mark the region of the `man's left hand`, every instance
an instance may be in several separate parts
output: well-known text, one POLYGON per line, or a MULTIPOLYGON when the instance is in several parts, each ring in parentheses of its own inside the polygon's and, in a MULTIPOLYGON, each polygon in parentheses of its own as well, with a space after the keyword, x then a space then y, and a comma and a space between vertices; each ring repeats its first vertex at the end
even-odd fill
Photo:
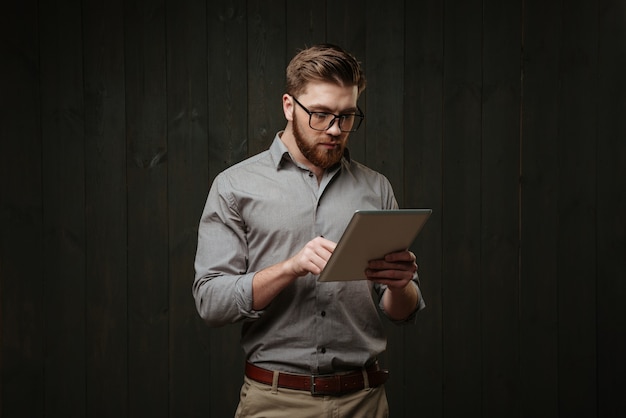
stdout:
POLYGON ((418 268, 415 255, 411 252, 407 250, 388 254, 382 259, 372 260, 369 262, 365 272, 367 279, 387 286, 391 290, 399 290, 405 288, 411 281, 414 277, 414 275, 418 268))

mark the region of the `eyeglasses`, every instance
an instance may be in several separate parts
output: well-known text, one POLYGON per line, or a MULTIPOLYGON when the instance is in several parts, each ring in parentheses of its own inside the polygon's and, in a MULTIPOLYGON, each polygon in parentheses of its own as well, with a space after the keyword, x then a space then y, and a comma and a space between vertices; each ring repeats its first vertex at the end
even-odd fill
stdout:
POLYGON ((293 96, 291 96, 294 100, 309 116, 309 127, 318 131, 325 131, 331 128, 336 120, 338 120, 338 125, 341 132, 354 132, 358 130, 365 116, 362 111, 357 105, 358 113, 349 113, 338 115, 327 112, 313 112, 308 109, 293 96))

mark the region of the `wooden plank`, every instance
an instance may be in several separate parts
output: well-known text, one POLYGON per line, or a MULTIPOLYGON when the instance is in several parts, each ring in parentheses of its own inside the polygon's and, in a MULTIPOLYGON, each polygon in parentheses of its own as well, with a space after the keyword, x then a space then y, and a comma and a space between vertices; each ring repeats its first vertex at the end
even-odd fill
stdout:
POLYGON ((248 155, 254 155, 268 148, 278 130, 284 129, 286 123, 282 109, 282 96, 284 92, 285 78, 285 69, 291 56, 287 57, 286 51, 285 6, 286 2, 282 0, 250 0, 248 4, 247 14, 248 48, 248 105, 250 110, 248 121, 248 155))
POLYGON ((444 18, 444 37, 445 53, 444 57, 443 182, 443 273, 442 277, 443 321, 444 417, 476 416, 481 414, 481 250, 480 246, 481 226, 481 101, 482 1, 445 1, 444 18))
MULTIPOLYGON (((246 157, 248 140, 247 67, 246 1, 238 0, 233 2, 221 3, 212 3, 208 4, 209 50, 209 78, 208 91, 212 103, 220 103, 220 106, 209 106, 209 151, 208 155, 209 177, 211 181, 221 171, 246 157)), ((239 394, 243 379, 244 358, 240 345, 241 326, 236 325, 215 329, 203 328, 209 338, 210 366, 210 387, 220 389, 210 395, 209 412, 211 417, 233 416, 239 400, 239 394)), ((199 219, 202 207, 198 207, 196 218, 199 219)), ((200 195, 205 199, 207 194, 205 189, 200 195)))
POLYGON ((365 62, 366 40, 368 23, 367 18, 367 9, 366 4, 359 0, 338 0, 333 2, 326 10, 326 40, 331 43, 336 44, 344 48, 356 56, 364 67, 365 62))
POLYGON ((604 2, 599 14, 598 104, 597 183, 597 274, 597 387, 598 417, 616 418, 626 415, 626 356, 626 303, 626 282, 623 275, 626 270, 626 199, 626 120, 626 82, 623 76, 626 72, 626 4, 619 0, 604 2))
POLYGON ((481 290, 482 322, 482 417, 520 416, 519 393, 519 254, 520 238, 519 234, 520 122, 520 82, 521 1, 503 2, 491 0, 483 3, 483 33, 482 178, 481 182, 482 208, 481 264, 482 276, 481 290))
MULTIPOLYGON (((362 1, 358 0, 336 0, 331 3, 332 7, 327 8, 326 17, 326 41, 340 46, 350 52, 361 62, 361 66, 365 69, 367 21, 366 17, 367 11, 362 1)), ((365 133, 368 119, 366 102, 367 88, 359 100, 359 105, 366 115, 366 119, 358 131, 350 134, 348 147, 349 146, 351 158, 360 162, 365 162, 365 133)))
POLYGON ((286 39, 286 52, 288 60, 300 50, 326 41, 326 17, 329 9, 334 15, 334 6, 330 10, 328 5, 315 0, 308 0, 296 2, 286 2, 286 30, 289 35, 286 39))
POLYGON ((207 123, 208 104, 207 89, 207 17, 206 2, 202 0, 183 2, 172 0, 167 2, 166 22, 167 60, 168 182, 170 310, 169 346, 170 378, 170 417, 207 417, 210 400, 222 394, 220 387, 211 387, 207 330, 198 316, 191 295, 191 288, 194 276, 193 265, 197 240, 198 223, 209 186, 208 172, 207 123))
POLYGON ((520 302, 520 402, 523 416, 558 416, 558 320, 557 303, 558 287, 556 278, 558 273, 556 228, 559 216, 555 195, 558 185, 558 145, 556 140, 559 128, 554 115, 558 114, 558 51, 560 39, 560 7, 557 3, 532 0, 524 2, 523 33, 522 145, 521 150, 522 157, 521 254, 520 302))
POLYGON ((44 318, 43 301, 44 267, 38 261, 42 254, 42 178, 39 70, 39 36, 37 6, 36 0, 5 4, 0 19, 2 39, 2 65, 0 81, 1 91, 0 136, 4 150, 0 154, 0 219, 3 223, 0 238, 0 365, 2 372, 0 379, 0 416, 6 417, 19 416, 44 417, 44 318))
MULTIPOLYGON (((366 35, 366 49, 367 59, 365 70, 368 76, 369 86, 367 90, 367 112, 373 117, 369 118, 370 123, 365 125, 365 158, 363 162, 373 169, 379 171, 387 177, 393 186, 396 197, 400 206, 404 208, 404 200, 402 184, 403 178, 402 156, 403 152, 403 125, 404 23, 404 1, 393 0, 385 3, 370 1, 366 2, 366 24, 369 29, 366 35)), ((387 352, 383 357, 383 365, 390 370, 390 379, 386 384, 390 413, 394 416, 405 416, 405 402, 413 396, 405 391, 407 378, 412 374, 406 373, 405 362, 405 327, 398 327, 385 320, 388 341, 387 352)))
POLYGON ((125 3, 124 16, 124 55, 126 90, 126 168, 127 178, 128 234, 128 404, 129 416, 167 417, 169 388, 168 345, 169 318, 168 313, 168 219, 166 95, 165 8, 164 1, 135 0, 125 3))
POLYGON ((92 417, 128 417, 128 388, 127 257, 126 250, 127 238, 126 159, 125 124, 125 86, 124 82, 123 1, 102 1, 83 4, 85 105, 86 109, 85 122, 86 141, 85 146, 85 158, 86 286, 85 290, 86 296, 86 415, 92 417))
POLYGON ((85 315, 85 175, 85 119, 83 97, 83 70, 81 4, 79 0, 60 4, 41 3, 39 12, 41 25, 41 87, 43 163, 43 220, 45 235, 42 263, 46 266, 44 290, 44 312, 54 313, 45 324, 46 353, 45 374, 45 416, 85 417, 85 315))
POLYGON ((559 415, 564 416, 583 416, 592 418, 597 416, 596 375, 596 282, 592 279, 596 273, 596 226, 594 221, 596 200, 596 171, 598 162, 595 157, 597 153, 597 127, 596 98, 598 26, 598 3, 593 0, 581 0, 574 2, 564 2, 562 13, 563 20, 559 76, 559 134, 558 233, 558 254, 559 374, 559 415))
POLYGON ((406 2, 405 23, 404 130, 404 173, 403 184, 406 207, 425 207, 433 209, 433 213, 413 247, 418 262, 421 288, 427 307, 419 315, 415 329, 406 330, 405 359, 405 368, 407 372, 405 379, 406 393, 414 395, 404 400, 406 416, 441 417, 443 412, 442 313, 442 198, 443 83, 443 1, 406 2))
POLYGON ((393 186, 399 203, 403 204, 403 191, 401 187, 403 177, 402 157, 403 135, 403 113, 404 25, 404 1, 393 0, 385 3, 373 1, 367 2, 367 24, 366 47, 367 61, 365 70, 368 75, 369 87, 367 91, 367 110, 372 116, 369 124, 365 126, 366 155, 364 162, 374 169, 386 175, 393 186))
POLYGON ((246 28, 246 0, 235 0, 233 1, 208 4, 208 42, 209 72, 208 93, 213 103, 220 103, 221 106, 209 106, 209 176, 211 180, 222 170, 242 160, 247 156, 248 121, 247 90, 247 66, 248 62, 246 28))

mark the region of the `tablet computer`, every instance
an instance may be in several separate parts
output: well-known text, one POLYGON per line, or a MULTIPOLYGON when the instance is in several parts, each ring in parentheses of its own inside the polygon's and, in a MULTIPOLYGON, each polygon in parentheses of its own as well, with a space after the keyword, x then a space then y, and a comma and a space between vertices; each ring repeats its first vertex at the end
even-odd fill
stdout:
POLYGON ((364 272, 369 260, 382 258, 389 253, 408 249, 416 238, 432 212, 432 209, 397 209, 395 210, 357 210, 346 228, 328 262, 319 277, 318 281, 341 281, 362 280, 366 279, 364 272))

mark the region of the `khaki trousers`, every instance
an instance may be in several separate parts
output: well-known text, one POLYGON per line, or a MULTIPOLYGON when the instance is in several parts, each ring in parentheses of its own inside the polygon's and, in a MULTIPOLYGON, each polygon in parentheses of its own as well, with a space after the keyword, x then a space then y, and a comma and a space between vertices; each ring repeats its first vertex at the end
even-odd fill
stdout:
POLYGON ((241 390, 240 399, 235 418, 388 418, 389 414, 387 400, 384 385, 374 388, 366 389, 340 396, 313 396, 308 392, 275 387, 259 383, 244 376, 244 383, 241 390))

